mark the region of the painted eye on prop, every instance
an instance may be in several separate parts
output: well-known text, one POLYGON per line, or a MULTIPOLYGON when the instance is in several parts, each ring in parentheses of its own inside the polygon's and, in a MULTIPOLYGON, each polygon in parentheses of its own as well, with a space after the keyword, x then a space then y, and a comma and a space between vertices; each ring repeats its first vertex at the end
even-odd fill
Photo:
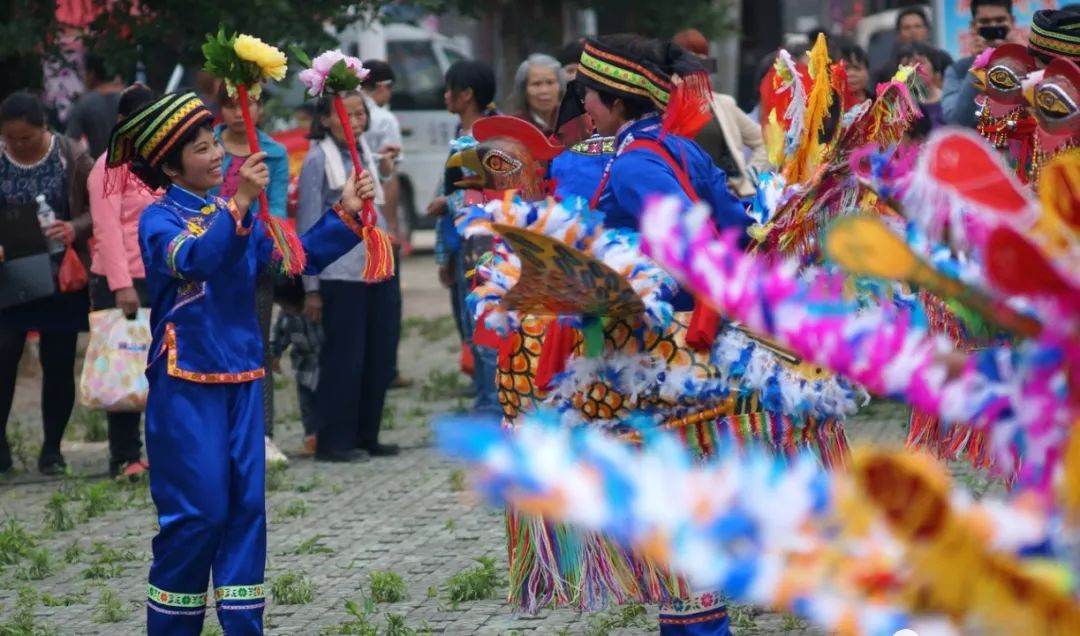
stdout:
POLYGON ((482 164, 485 170, 495 175, 504 175, 513 174, 520 170, 522 165, 520 161, 494 148, 486 154, 482 160, 482 164))
POLYGON ((1064 89, 1054 84, 1045 84, 1037 88, 1035 100, 1038 109, 1043 118, 1049 121, 1059 121, 1076 114, 1080 111, 1075 101, 1064 89))
POLYGON ((1013 68, 1003 64, 992 66, 987 74, 987 80, 991 87, 1001 92, 1012 92, 1020 90, 1022 86, 1022 79, 1013 68))

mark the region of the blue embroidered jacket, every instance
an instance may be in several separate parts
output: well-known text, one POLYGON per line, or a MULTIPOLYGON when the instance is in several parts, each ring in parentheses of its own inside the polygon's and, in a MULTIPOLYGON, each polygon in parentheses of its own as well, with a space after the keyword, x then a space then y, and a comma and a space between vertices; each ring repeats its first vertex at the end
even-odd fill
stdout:
MULTIPOLYGON (((610 228, 626 228, 638 230, 638 221, 647 197, 654 195, 674 195, 684 199, 684 205, 689 206, 690 202, 673 171, 665 159, 646 149, 637 149, 626 153, 626 148, 632 141, 640 139, 658 140, 660 133, 660 115, 653 114, 632 122, 619 131, 617 138, 617 154, 609 169, 610 174, 602 192, 597 207, 604 215, 604 226, 610 228)), ((747 228, 753 220, 746 214, 744 205, 729 192, 725 173, 715 166, 711 158, 693 141, 673 135, 666 135, 660 143, 677 163, 681 164, 699 198, 711 206, 713 219, 718 229, 733 227, 747 228)))
POLYGON ((591 198, 599 185, 605 167, 614 155, 615 147, 615 138, 594 136, 568 148, 553 159, 549 164, 548 177, 555 182, 555 195, 562 197, 577 196, 587 199, 591 198))
MULTIPOLYGON (((610 228, 626 228, 639 231, 639 220, 647 198, 656 195, 673 195, 683 199, 683 206, 690 206, 691 202, 668 162, 649 149, 625 150, 635 139, 657 140, 686 173, 697 197, 711 206, 713 223, 721 230, 734 227, 744 230, 754 222, 746 212, 745 207, 728 189, 726 175, 696 143, 682 137, 667 135, 660 139, 660 115, 653 114, 630 123, 618 132, 616 156, 608 166, 609 175, 596 207, 604 216, 604 226, 610 228)), ((676 311, 692 310, 694 303, 690 294, 681 289, 671 301, 676 311)))
MULTIPOLYGON (((238 221, 224 200, 211 196, 204 199, 174 184, 160 199, 145 209, 139 222, 139 240, 146 272, 146 281, 152 300, 150 321, 152 338, 148 367, 164 359, 169 375, 197 382, 212 383, 245 382, 265 376, 263 343, 255 312, 255 280, 257 271, 271 265, 272 241, 250 209, 238 221)), ((360 225, 354 217, 334 207, 300 238, 308 258, 305 273, 315 274, 359 243, 360 225)))

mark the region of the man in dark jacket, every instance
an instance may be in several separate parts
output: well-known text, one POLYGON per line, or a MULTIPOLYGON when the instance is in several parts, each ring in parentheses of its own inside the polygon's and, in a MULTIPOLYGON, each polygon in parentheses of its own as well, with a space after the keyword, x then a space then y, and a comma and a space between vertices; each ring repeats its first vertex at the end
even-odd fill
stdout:
POLYGON ((1022 42, 1022 35, 1016 30, 1011 0, 971 0, 972 20, 970 24, 971 55, 959 59, 946 69, 943 88, 942 105, 945 120, 948 124, 974 128, 977 121, 977 106, 974 99, 980 94, 969 72, 974 59, 988 47, 995 47, 1008 41, 1022 42))

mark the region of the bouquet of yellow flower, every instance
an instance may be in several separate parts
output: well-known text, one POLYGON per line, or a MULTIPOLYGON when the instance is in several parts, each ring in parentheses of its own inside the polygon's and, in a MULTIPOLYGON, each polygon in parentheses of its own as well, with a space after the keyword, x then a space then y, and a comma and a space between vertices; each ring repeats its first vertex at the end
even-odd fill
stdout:
MULTIPOLYGON (((261 151, 249 106, 250 99, 261 94, 261 82, 284 79, 287 71, 287 58, 283 52, 253 36, 242 34, 227 35, 222 25, 217 34, 208 35, 202 49, 206 61, 203 69, 224 80, 229 96, 235 96, 241 108, 249 147, 252 154, 261 151)), ((306 257, 299 239, 294 229, 283 220, 270 215, 267 198, 264 192, 260 195, 258 215, 273 242, 282 272, 291 275, 299 275, 305 267, 306 257)))

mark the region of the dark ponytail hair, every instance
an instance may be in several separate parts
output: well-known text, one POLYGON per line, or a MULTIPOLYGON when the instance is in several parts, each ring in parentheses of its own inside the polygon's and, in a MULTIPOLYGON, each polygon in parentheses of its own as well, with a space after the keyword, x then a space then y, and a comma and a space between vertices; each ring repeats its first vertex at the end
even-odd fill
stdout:
POLYGON ((157 96, 152 90, 143 84, 139 83, 135 83, 128 87, 122 92, 118 105, 118 115, 123 119, 127 119, 131 114, 155 100, 157 96))
POLYGON ((18 91, 6 97, 0 105, 0 123, 11 121, 23 121, 35 127, 45 127, 47 120, 45 109, 39 98, 28 91, 18 91))

